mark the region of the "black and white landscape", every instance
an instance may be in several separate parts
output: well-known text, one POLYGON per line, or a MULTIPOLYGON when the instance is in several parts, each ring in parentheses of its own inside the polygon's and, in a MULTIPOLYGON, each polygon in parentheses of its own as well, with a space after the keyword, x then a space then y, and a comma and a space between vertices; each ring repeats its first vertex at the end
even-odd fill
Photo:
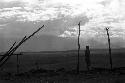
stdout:
POLYGON ((124 83, 125 81, 125 21, 125 0, 0 0, 0 83, 93 83, 124 83), (89 46, 90 50, 90 59, 91 63, 90 70, 87 70, 86 65, 86 58, 85 54, 86 46, 89 46))

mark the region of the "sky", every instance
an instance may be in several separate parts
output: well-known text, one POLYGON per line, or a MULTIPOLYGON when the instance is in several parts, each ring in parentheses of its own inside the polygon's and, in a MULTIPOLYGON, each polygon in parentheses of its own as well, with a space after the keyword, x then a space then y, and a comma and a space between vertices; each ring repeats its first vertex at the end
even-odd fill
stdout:
POLYGON ((117 39, 125 40, 125 12, 125 0, 0 0, 0 37, 4 37, 9 38, 13 37, 16 38, 22 38, 23 36, 31 34, 33 31, 40 27, 44 24, 45 25, 44 29, 37 34, 38 35, 52 35, 60 38, 77 38, 78 32, 78 24, 81 20, 81 34, 80 38, 84 41, 85 40, 94 39, 99 41, 100 42, 107 42, 105 39, 107 38, 106 34, 105 27, 109 27, 110 29, 109 28, 110 37, 114 39, 113 42, 118 41, 117 39), (103 39, 104 41, 101 40, 103 39))

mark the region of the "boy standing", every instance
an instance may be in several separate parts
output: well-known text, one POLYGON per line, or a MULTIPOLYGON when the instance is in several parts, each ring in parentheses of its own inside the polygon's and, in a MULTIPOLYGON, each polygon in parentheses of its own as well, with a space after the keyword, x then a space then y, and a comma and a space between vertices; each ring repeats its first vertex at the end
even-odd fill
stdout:
POLYGON ((91 63, 90 60, 90 53, 89 46, 86 46, 85 55, 85 59, 87 70, 90 70, 91 63))

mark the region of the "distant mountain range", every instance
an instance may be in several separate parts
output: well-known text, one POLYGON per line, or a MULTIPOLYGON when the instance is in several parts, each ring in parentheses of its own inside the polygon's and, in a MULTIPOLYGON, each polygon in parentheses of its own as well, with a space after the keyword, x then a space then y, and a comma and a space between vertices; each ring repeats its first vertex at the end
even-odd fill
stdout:
MULTIPOLYGON (((40 36, 35 36, 33 37, 29 40, 24 43, 18 50, 19 51, 29 52, 44 51, 61 51, 72 50, 76 50, 77 48, 77 39, 75 38, 65 38, 49 35, 42 35, 40 36)), ((86 45, 89 45, 91 49, 103 49, 108 48, 108 44, 107 43, 103 43, 99 41, 97 41, 94 39, 89 39, 87 40, 81 40, 81 49, 84 49, 86 45)), ((14 41, 20 42, 19 41, 22 39, 16 38, 7 38, 3 37, 3 39, 1 36, 0 41, 0 52, 6 51, 10 48, 14 41)), ((123 40, 113 39, 112 38, 113 43, 111 44, 113 48, 123 48, 125 44, 123 40)))

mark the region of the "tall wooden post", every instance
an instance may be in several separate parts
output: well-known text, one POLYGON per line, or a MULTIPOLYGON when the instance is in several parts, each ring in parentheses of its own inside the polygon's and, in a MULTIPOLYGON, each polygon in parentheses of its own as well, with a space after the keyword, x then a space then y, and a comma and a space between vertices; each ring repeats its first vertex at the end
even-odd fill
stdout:
POLYGON ((80 46, 80 21, 78 25, 79 26, 78 35, 78 59, 77 62, 78 60, 77 65, 77 74, 79 74, 79 58, 80 46))
POLYGON ((109 29, 110 28, 106 28, 108 39, 109 49, 109 53, 110 65, 111 71, 112 69, 112 63, 111 50, 110 42, 109 31, 108 33, 109 29))
POLYGON ((19 62, 18 53, 17 56, 17 74, 19 74, 19 62))
POLYGON ((22 53, 16 53, 18 54, 14 54, 12 55, 16 55, 16 60, 17 64, 16 62, 17 70, 16 71, 18 75, 20 72, 19 68, 20 70, 20 66, 19 55, 22 55, 22 53))

